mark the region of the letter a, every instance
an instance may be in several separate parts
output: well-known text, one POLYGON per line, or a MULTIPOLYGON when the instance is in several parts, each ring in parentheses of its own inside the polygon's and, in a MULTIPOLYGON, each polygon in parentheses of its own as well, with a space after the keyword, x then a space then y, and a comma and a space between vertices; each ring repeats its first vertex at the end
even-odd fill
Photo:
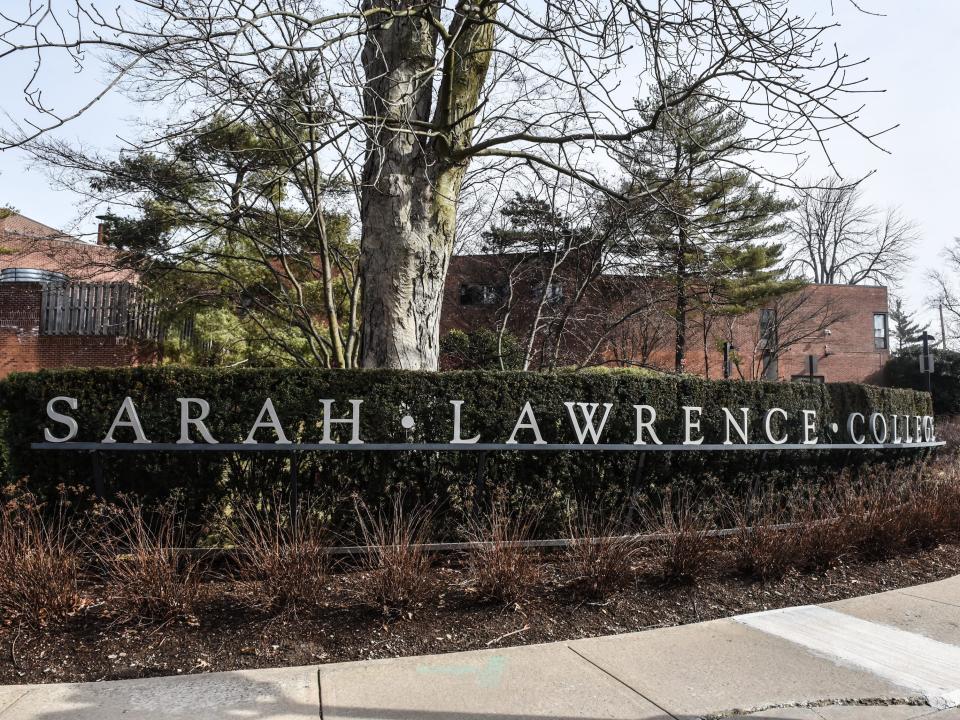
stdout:
POLYGON ((507 444, 517 444, 516 436, 519 430, 524 429, 529 429, 533 430, 535 437, 534 444, 546 444, 540 433, 536 419, 529 401, 527 401, 522 410, 517 422, 509 439, 507 440, 507 444))

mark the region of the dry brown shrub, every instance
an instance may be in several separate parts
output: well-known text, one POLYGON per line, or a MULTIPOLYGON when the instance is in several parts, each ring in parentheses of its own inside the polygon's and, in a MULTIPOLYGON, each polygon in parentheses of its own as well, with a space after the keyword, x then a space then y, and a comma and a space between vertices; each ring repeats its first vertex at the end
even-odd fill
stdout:
POLYGON ((103 573, 106 592, 113 612, 122 621, 135 623, 179 620, 194 621, 197 606, 203 595, 202 576, 203 560, 185 547, 184 515, 173 500, 147 510, 137 499, 121 498, 118 504, 99 507, 96 535, 88 541, 90 549, 103 573))
POLYGON ((39 628, 59 624, 78 607, 80 600, 79 586, 81 571, 81 563, 73 534, 67 525, 61 508, 47 513, 30 498, 24 498, 0 511, 0 606, 3 616, 39 628))
POLYGON ((235 506, 226 530, 226 538, 236 549, 236 569, 241 582, 250 584, 246 595, 255 605, 285 613, 312 612, 322 607, 327 593, 326 587, 330 566, 331 535, 328 529, 328 516, 316 505, 307 501, 299 501, 297 509, 295 526, 292 521, 290 507, 277 495, 267 504, 251 501, 241 502, 235 506))
POLYGON ((429 542, 433 515, 431 508, 421 508, 411 511, 404 510, 402 497, 398 495, 393 498, 388 507, 374 512, 361 501, 355 506, 366 552, 361 557, 362 569, 367 572, 360 590, 387 615, 407 609, 427 598, 432 587, 431 564, 428 550, 423 546, 429 542))
POLYGON ((849 548, 867 560, 885 559, 914 547, 916 510, 917 505, 911 495, 918 487, 915 467, 902 468, 879 466, 864 469, 856 475, 843 474, 842 482, 835 495, 835 512, 846 535, 849 548))
POLYGON ((569 544, 564 553, 564 564, 571 571, 574 587, 583 594, 594 597, 601 597, 629 583, 635 574, 635 569, 642 547, 636 534, 631 532, 622 515, 604 519, 587 507, 571 515, 569 526, 569 544))
POLYGON ((798 563, 798 534, 793 515, 778 502, 774 493, 768 492, 748 498, 741 503, 729 502, 734 531, 731 539, 734 567, 739 574, 764 581, 779 578, 798 563))
POLYGON ((799 569, 809 571, 826 569, 833 566, 840 560, 851 552, 850 534, 843 518, 839 516, 836 506, 829 497, 814 498, 807 497, 797 501, 793 517, 799 527, 795 534, 796 544, 796 565, 799 569))
POLYGON ((486 511, 470 522, 467 533, 469 541, 477 545, 468 552, 466 570, 469 587, 485 599, 507 603, 515 603, 527 598, 540 587, 543 569, 540 563, 539 553, 521 544, 533 538, 537 518, 535 514, 524 509, 509 511, 503 501, 494 500, 486 511))
POLYGON ((641 505, 639 509, 640 516, 647 531, 658 536, 651 546, 660 573, 667 582, 682 584, 694 582, 711 564, 714 558, 714 542, 710 532, 716 527, 715 515, 685 493, 675 500, 672 493, 667 493, 658 507, 650 504, 641 505))

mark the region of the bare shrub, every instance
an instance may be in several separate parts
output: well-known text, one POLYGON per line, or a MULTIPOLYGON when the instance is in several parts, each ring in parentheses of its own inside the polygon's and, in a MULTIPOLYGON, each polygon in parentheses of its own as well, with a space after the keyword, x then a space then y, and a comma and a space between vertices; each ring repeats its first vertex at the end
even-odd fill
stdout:
POLYGON ((954 416, 937 417, 935 428, 936 441, 945 441, 946 445, 937 450, 932 464, 944 466, 955 466, 960 454, 960 416, 954 416))
POLYGON ((792 525, 794 518, 777 500, 776 495, 770 491, 747 499, 741 503, 730 502, 730 514, 733 520, 732 552, 735 569, 739 574, 764 581, 779 578, 799 562, 797 530, 792 525))
POLYGON ((842 481, 836 501, 836 513, 847 536, 847 541, 852 550, 868 560, 885 559, 905 550, 912 546, 913 533, 914 505, 909 496, 909 492, 915 485, 915 478, 906 476, 913 471, 909 468, 891 468, 881 466, 867 469, 852 477, 847 473, 842 474, 842 481))
POLYGON ((278 495, 265 505, 251 500, 236 504, 226 530, 226 538, 236 549, 237 572, 241 581, 252 586, 248 595, 255 604, 273 611, 289 612, 312 611, 322 607, 330 565, 329 548, 331 544, 327 517, 316 504, 301 500, 297 508, 297 523, 293 524, 289 508, 278 495))
POLYGON ((468 552, 466 567, 469 587, 485 599, 507 603, 519 602, 536 590, 542 578, 542 570, 537 553, 522 546, 523 542, 532 539, 536 525, 536 515, 524 509, 510 511, 502 500, 494 500, 486 511, 471 521, 467 533, 469 541, 478 544, 468 552))
POLYGON ((404 510, 401 496, 395 496, 385 512, 382 508, 375 513, 361 501, 356 508, 361 534, 368 551, 362 557, 362 565, 367 574, 363 584, 363 591, 387 614, 405 609, 426 598, 431 588, 430 557, 423 545, 429 542, 433 511, 426 507, 409 512, 404 510))
POLYGON ((18 501, 0 511, 0 609, 5 617, 18 620, 37 628, 58 624, 77 608, 80 600, 79 587, 81 564, 74 540, 60 509, 49 516, 29 498, 18 501))
POLYGON ((714 554, 714 544, 710 533, 715 527, 714 513, 708 511, 687 493, 683 493, 676 501, 669 491, 658 506, 647 503, 639 507, 639 514, 647 531, 660 537, 650 545, 658 565, 658 569, 664 580, 673 583, 684 584, 694 582, 712 562, 714 554))
POLYGON ((910 496, 916 508, 915 526, 916 540, 922 545, 929 545, 938 540, 956 540, 960 534, 960 466, 956 463, 956 455, 939 455, 924 466, 917 483, 910 496))
POLYGON ((828 496, 818 498, 808 497, 797 500, 793 518, 799 527, 794 536, 796 541, 796 566, 802 570, 822 570, 833 566, 842 558, 850 553, 850 533, 844 518, 839 515, 838 508, 832 497, 828 496))
POLYGON ((99 526, 96 538, 91 541, 91 549, 104 573, 106 591, 114 611, 121 620, 131 622, 151 622, 175 620, 193 620, 195 611, 202 594, 201 577, 202 561, 186 549, 183 515, 173 500, 148 510, 138 501, 123 497, 119 504, 99 508, 99 526))
POLYGON ((641 547, 638 537, 632 533, 621 515, 604 519, 587 507, 571 515, 569 526, 569 544, 564 553, 564 563, 573 573, 573 583, 577 590, 588 596, 601 597, 629 582, 633 576, 641 547))
POLYGON ((932 463, 919 463, 902 466, 873 466, 840 473, 831 486, 814 498, 809 498, 798 516, 804 531, 798 535, 798 552, 806 569, 827 566, 845 554, 856 554, 868 560, 882 559, 915 549, 928 547, 955 534, 960 525, 960 481, 951 461, 944 469, 939 458, 932 463))

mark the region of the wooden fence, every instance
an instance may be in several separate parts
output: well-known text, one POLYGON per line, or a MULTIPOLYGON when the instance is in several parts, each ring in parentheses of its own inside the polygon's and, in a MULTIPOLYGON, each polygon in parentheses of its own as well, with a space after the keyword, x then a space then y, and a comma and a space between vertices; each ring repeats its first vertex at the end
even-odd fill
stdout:
POLYGON ((42 297, 40 333, 47 335, 83 335, 124 336, 147 340, 162 340, 163 329, 159 317, 159 308, 156 302, 148 298, 142 289, 128 283, 92 283, 71 282, 62 284, 48 284, 44 286, 42 297))

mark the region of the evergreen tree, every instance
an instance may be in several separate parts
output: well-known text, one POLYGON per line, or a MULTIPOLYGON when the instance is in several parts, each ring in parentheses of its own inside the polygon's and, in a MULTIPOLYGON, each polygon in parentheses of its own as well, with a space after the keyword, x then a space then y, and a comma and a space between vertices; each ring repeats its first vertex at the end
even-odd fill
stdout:
POLYGON ((889 313, 894 337, 896 338, 898 351, 917 343, 920 335, 927 330, 927 326, 922 327, 914 320, 914 316, 904 308, 902 298, 896 297, 892 308, 889 313))
POLYGON ((631 149, 624 161, 630 175, 626 195, 640 198, 630 204, 626 249, 642 265, 645 273, 671 283, 676 327, 675 370, 684 370, 691 313, 696 311, 706 324, 718 314, 746 312, 759 306, 770 297, 797 289, 802 283, 784 278, 780 267, 783 248, 779 243, 761 241, 781 235, 785 229, 784 215, 793 205, 751 179, 750 173, 735 167, 749 163, 745 157, 754 147, 742 137, 746 120, 714 103, 704 102, 695 92, 685 102, 656 118, 654 110, 661 101, 657 90, 640 107, 651 122, 656 119, 658 128, 631 149))

